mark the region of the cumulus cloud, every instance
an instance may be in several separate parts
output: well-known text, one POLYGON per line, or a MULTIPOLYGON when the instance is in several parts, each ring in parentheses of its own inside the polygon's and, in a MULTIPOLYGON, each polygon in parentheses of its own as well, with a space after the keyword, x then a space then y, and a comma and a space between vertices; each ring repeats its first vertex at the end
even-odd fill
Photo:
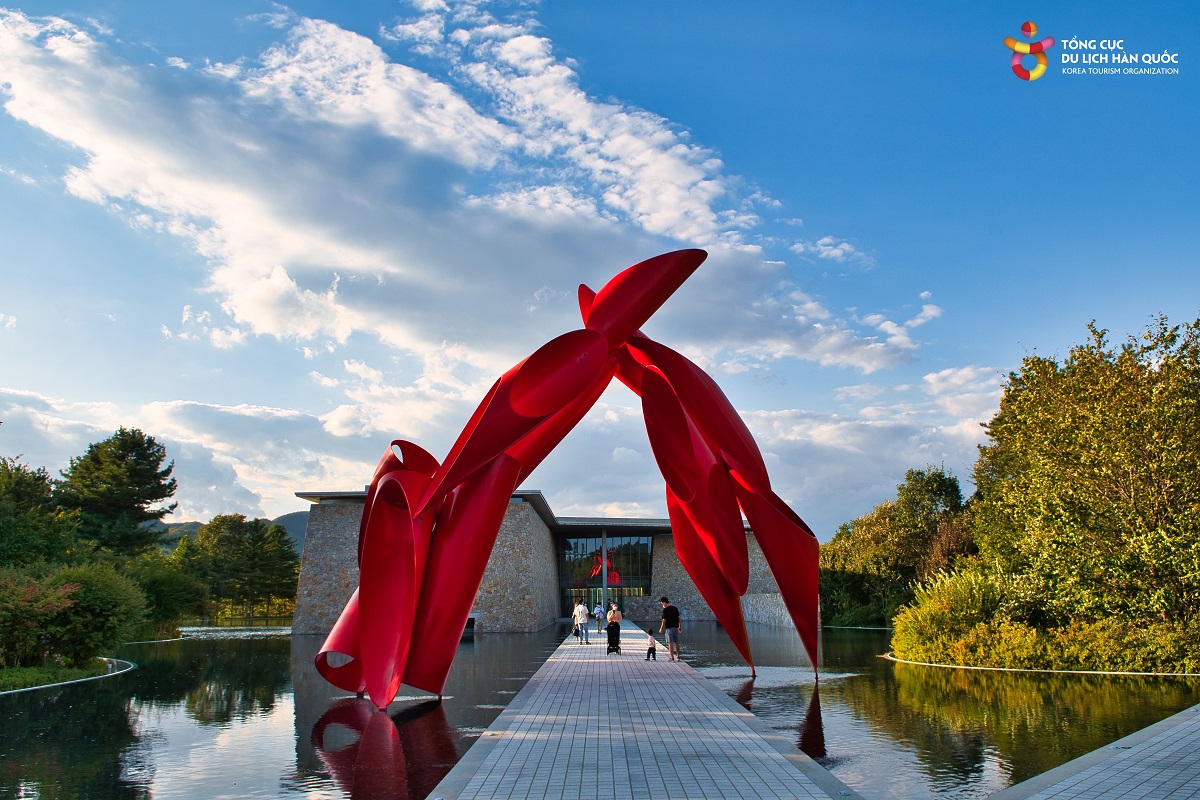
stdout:
POLYGON ((849 261, 869 265, 875 263, 872 258, 858 249, 848 241, 839 240, 832 236, 825 236, 813 241, 798 241, 791 245, 790 250, 806 257, 829 260, 840 263, 849 261))

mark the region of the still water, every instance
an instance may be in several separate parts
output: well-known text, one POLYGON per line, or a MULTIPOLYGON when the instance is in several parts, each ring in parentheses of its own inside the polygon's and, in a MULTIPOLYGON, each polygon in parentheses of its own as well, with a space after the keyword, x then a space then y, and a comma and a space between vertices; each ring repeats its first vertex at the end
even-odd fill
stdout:
MULTIPOLYGON (((371 713, 371 706, 325 684, 310 666, 320 638, 233 634, 127 646, 117 654, 140 665, 123 676, 53 689, 0 696, 0 798, 342 798, 412 798, 425 798, 565 636, 565 625, 537 633, 482 635, 461 645, 441 705, 420 694, 401 698, 385 716, 371 713)), ((1178 679, 1022 675, 910 667, 878 659, 888 643, 884 631, 825 630, 820 683, 816 683, 794 632, 752 625, 751 638, 759 670, 753 681, 718 627, 694 622, 685 629, 684 658, 772 727, 793 735, 798 745, 867 798, 982 797, 1090 751, 1200 701, 1200 683, 1178 679)))

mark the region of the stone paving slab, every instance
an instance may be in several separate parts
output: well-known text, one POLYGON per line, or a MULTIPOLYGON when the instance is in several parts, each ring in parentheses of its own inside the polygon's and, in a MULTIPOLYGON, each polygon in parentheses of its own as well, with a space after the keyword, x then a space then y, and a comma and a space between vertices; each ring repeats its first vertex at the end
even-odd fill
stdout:
POLYGON ((1121 797, 1130 800, 1182 800, 1200 797, 1200 706, 1196 706, 1036 777, 995 794, 990 800, 1116 800, 1121 797))
POLYGON ((433 800, 462 800, 499 797, 531 800, 587 798, 666 800, 673 798, 857 798, 856 794, 687 665, 669 660, 660 642, 657 661, 645 661, 647 633, 626 621, 622 627, 622 654, 606 655, 605 635, 592 633, 591 645, 581 645, 571 636, 563 643, 431 794, 433 800))

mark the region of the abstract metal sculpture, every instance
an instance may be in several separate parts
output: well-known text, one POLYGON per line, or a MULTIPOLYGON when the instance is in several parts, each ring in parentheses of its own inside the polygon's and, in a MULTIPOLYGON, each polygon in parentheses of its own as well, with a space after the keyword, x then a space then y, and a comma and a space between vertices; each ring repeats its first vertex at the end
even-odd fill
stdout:
POLYGON ((687 358, 642 334, 639 329, 708 256, 694 248, 660 255, 623 270, 596 293, 581 284, 579 303, 585 327, 553 339, 503 375, 484 398, 442 463, 412 442, 394 440, 381 458, 367 492, 358 545, 360 582, 316 658, 317 669, 329 682, 347 691, 366 692, 379 709, 388 706, 402 683, 440 695, 512 492, 584 416, 615 376, 641 397, 651 448, 665 480, 668 511, 679 559, 746 662, 754 669, 739 597, 748 589, 749 567, 743 513, 752 528, 811 661, 817 663, 817 541, 811 530, 771 489, 764 461, 748 429, 714 381, 687 358), (329 657, 336 652, 347 660, 338 666, 329 657))

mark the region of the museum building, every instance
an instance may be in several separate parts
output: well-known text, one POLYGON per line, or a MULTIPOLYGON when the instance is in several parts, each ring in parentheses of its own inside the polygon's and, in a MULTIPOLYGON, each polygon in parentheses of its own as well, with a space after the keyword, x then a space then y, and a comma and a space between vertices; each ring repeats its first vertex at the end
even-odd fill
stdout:
MULTIPOLYGON (((472 608, 475 632, 537 631, 565 617, 581 598, 590 610, 605 598, 616 601, 626 616, 634 620, 656 620, 660 613, 657 598, 666 594, 681 611, 684 619, 711 620, 716 619, 677 558, 669 519, 556 517, 540 491, 518 491, 512 495, 472 608)), ((329 631, 358 584, 357 542, 366 491, 348 492, 296 492, 297 496, 310 502, 293 626, 295 634, 323 634, 329 631)), ((746 529, 751 582, 741 604, 747 622, 792 626, 777 585, 750 529, 746 529)))

